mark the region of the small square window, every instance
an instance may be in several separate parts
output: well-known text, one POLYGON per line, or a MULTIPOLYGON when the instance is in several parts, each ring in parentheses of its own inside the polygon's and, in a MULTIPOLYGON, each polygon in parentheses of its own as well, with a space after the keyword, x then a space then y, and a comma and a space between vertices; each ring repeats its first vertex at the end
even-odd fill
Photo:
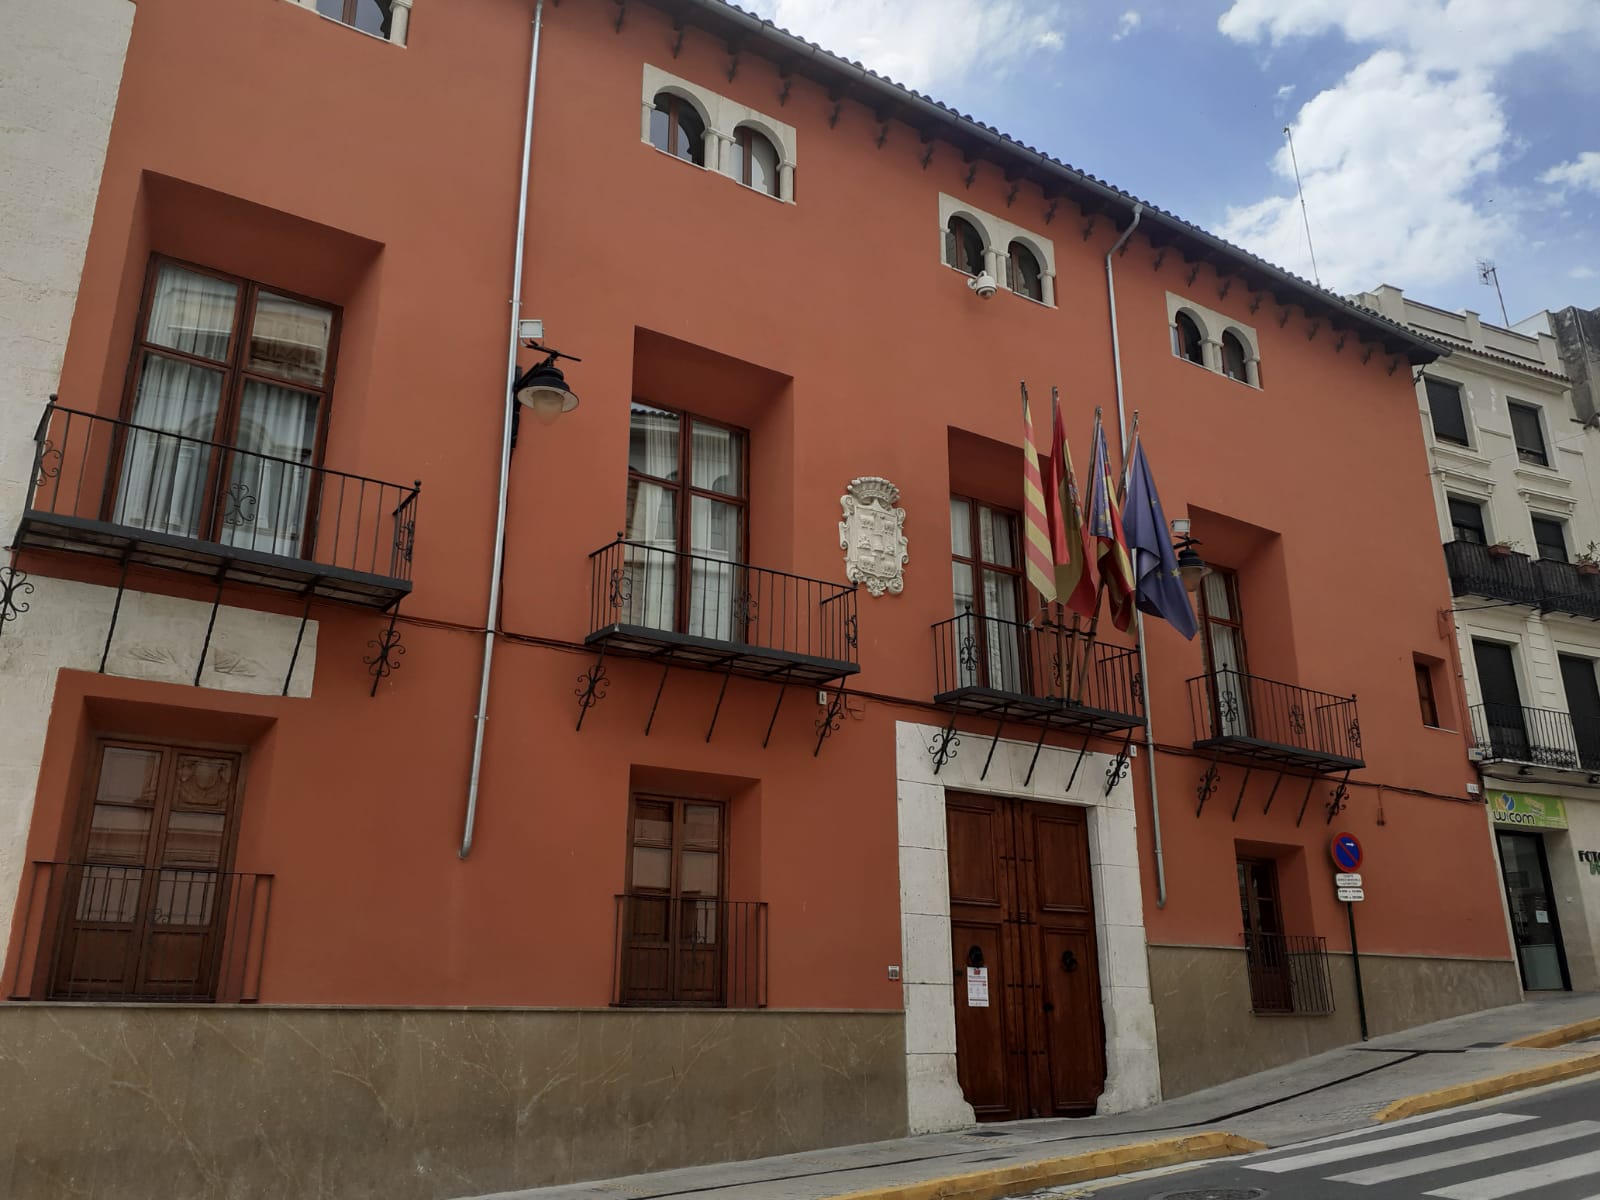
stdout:
POLYGON ((1470 444, 1467 431, 1460 387, 1455 384, 1429 377, 1425 379, 1426 390, 1435 438, 1439 440, 1465 446, 1470 444))
POLYGON ((1544 466, 1550 465, 1538 408, 1512 401, 1508 406, 1514 439, 1519 459, 1524 462, 1544 466))
POLYGON ((1532 520, 1532 527, 1539 558, 1546 561, 1568 562, 1568 555, 1563 522, 1557 519, 1534 516, 1532 520))
POLYGON ((1450 496, 1448 503, 1454 541, 1482 545, 1487 544, 1486 528, 1484 518, 1483 506, 1477 502, 1450 496))

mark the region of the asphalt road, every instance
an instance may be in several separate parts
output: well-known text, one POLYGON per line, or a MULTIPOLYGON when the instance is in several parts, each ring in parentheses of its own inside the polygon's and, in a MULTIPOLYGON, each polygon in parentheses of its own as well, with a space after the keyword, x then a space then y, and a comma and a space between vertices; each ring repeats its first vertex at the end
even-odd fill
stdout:
POLYGON ((1137 1182, 1099 1186, 1085 1184, 1033 1193, 1038 1197, 1070 1197, 1109 1200, 1379 1200, 1600 1200, 1600 1080, 1584 1082, 1406 1121, 1144 1178, 1137 1182))

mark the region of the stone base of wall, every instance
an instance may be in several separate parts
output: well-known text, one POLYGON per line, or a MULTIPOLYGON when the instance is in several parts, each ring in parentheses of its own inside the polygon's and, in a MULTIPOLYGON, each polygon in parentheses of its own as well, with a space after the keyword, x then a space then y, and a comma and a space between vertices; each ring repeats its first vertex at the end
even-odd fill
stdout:
MULTIPOLYGON (((1360 1040, 1354 973, 1349 954, 1329 954, 1335 1009, 1327 1016, 1253 1015, 1243 949, 1150 945, 1149 954, 1163 1097, 1179 1096, 1360 1040)), ((1513 962, 1362 954, 1361 962, 1370 1033, 1375 1036, 1470 1012, 1519 1002, 1522 997, 1516 966, 1513 962)))
POLYGON ((0 1006, 0 1195, 41 1200, 55 1197, 184 1200, 281 1197, 305 1200, 434 1200, 904 1136, 906 1132, 904 1013, 238 1008, 11 1004, 0 1006))

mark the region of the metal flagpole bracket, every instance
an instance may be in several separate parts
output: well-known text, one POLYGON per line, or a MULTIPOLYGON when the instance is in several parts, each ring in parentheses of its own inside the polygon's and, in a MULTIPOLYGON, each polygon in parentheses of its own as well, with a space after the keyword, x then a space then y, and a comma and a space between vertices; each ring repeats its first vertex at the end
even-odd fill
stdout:
POLYGON ((953 712, 948 723, 943 729, 936 733, 928 748, 933 767, 933 773, 937 776, 944 765, 957 755, 961 740, 955 731, 955 717, 953 712))

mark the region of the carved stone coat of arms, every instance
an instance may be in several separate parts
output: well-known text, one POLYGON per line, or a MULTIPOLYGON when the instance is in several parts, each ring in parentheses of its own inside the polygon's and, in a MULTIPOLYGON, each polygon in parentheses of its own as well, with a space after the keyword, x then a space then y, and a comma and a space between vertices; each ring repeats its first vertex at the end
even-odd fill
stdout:
POLYGON ((865 586, 873 597, 901 593, 904 587, 903 568, 908 560, 907 541, 902 531, 906 515, 904 510, 895 506, 900 494, 898 488, 885 478, 868 476, 852 480, 841 500, 844 518, 840 523, 840 546, 846 553, 846 577, 852 582, 865 586))

